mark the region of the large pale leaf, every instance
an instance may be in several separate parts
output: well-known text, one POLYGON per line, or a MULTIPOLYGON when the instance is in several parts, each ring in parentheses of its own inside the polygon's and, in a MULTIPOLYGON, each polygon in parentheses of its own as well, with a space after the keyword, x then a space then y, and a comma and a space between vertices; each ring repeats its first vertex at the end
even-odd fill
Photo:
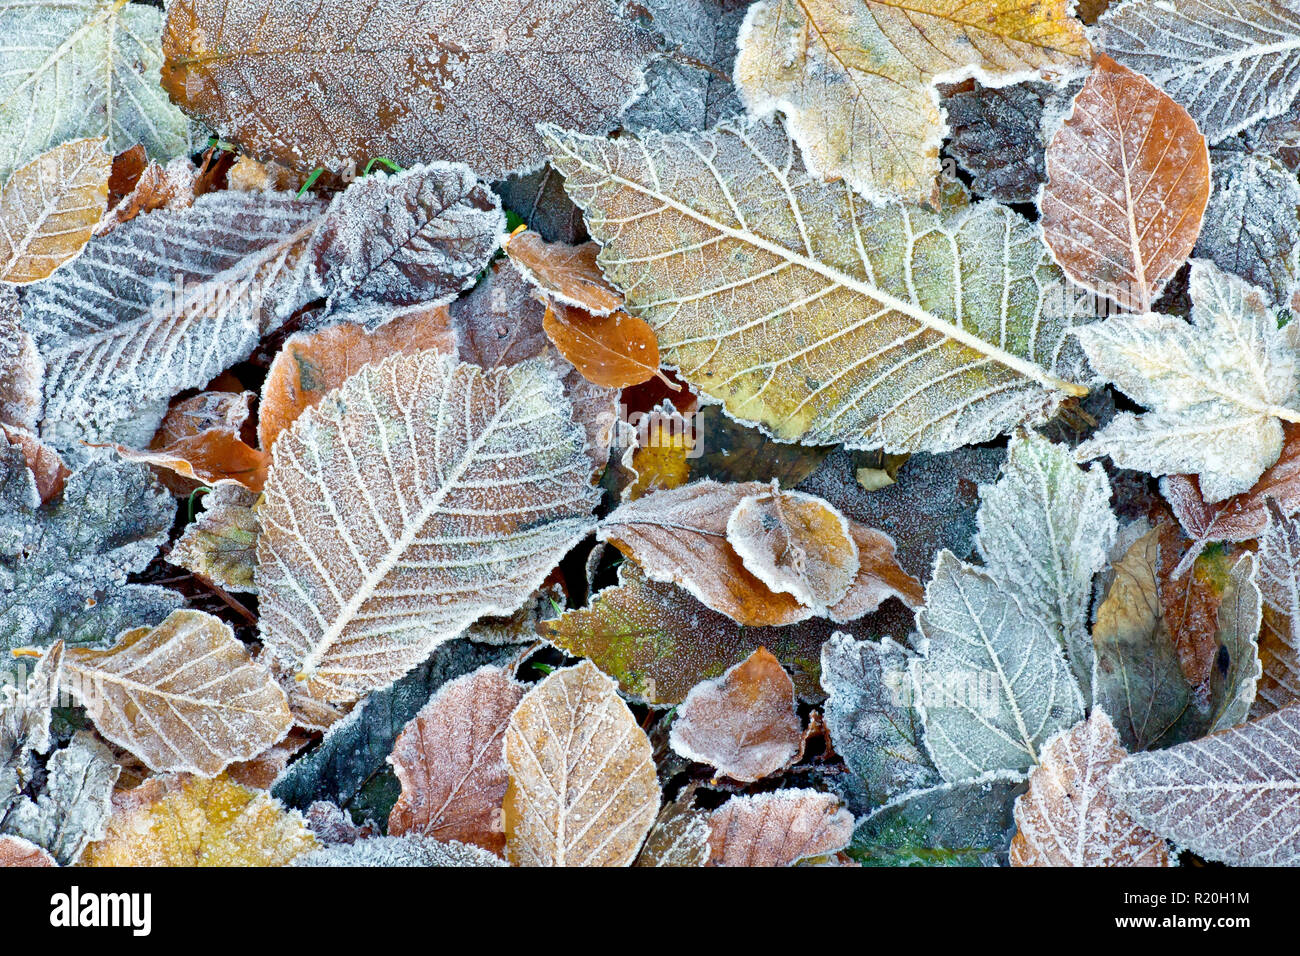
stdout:
POLYGON ((1098 46, 1118 61, 1150 78, 1189 111, 1212 143, 1218 143, 1258 120, 1283 114, 1300 90, 1300 11, 1291 0, 1182 0, 1174 6, 1159 0, 1131 0, 1111 7, 1098 20, 1098 46))
POLYGON ((835 853, 848 843, 853 830, 853 817, 832 794, 805 789, 788 789, 748 796, 735 796, 712 813, 710 820, 710 864, 716 866, 771 867, 790 866, 802 859, 835 853))
POLYGON ((1205 858, 1240 865, 1295 865, 1300 856, 1300 708, 1294 704, 1250 723, 1172 748, 1128 757, 1109 777, 1109 789, 1119 805, 1145 827, 1205 858))
POLYGON ((398 0, 378 12, 361 0, 287 0, 271 18, 257 0, 179 0, 169 6, 164 38, 163 86, 188 113, 264 158, 273 158, 304 173, 319 165, 343 173, 381 155, 407 167, 424 160, 460 160, 491 180, 538 165, 544 151, 534 124, 549 121, 589 130, 606 127, 635 92, 654 46, 650 35, 617 13, 611 1, 541 0, 522 12, 508 0, 488 0, 470 9, 446 0, 398 0))
POLYGON ((0 191, 0 280, 18 284, 42 280, 81 252, 106 208, 111 157, 103 150, 103 139, 85 139, 66 142, 32 160, 9 177, 0 191))
POLYGON ((365 367, 277 438, 262 508, 257 573, 262 635, 269 648, 322 698, 343 701, 387 685, 419 663, 437 645, 484 615, 511 613, 531 595, 566 551, 592 528, 590 513, 595 501, 582 432, 573 421, 558 378, 537 360, 489 373, 431 350, 365 367))
POLYGON ((233 762, 248 760, 280 740, 290 730, 291 718, 285 695, 264 665, 254 663, 228 624, 199 610, 174 611, 161 625, 127 630, 109 650, 70 648, 64 665, 68 683, 103 736, 136 755, 154 772, 189 772, 213 777, 233 762))
POLYGON ((1247 491, 1268 467, 1277 461, 1284 441, 1281 420, 1300 422, 1300 412, 1288 406, 1296 404, 1297 359, 1260 290, 1200 259, 1191 269, 1192 322, 1159 314, 1111 318, 1077 332, 1094 367, 1151 412, 1139 415, 1124 411, 1075 451, 1080 460, 1108 454, 1117 465, 1159 475, 1192 472, 1199 476, 1199 490, 1208 503, 1247 491))
POLYGON ((919 199, 928 197, 938 170, 937 155, 944 131, 933 82, 975 75, 998 85, 1028 78, 1038 71, 1057 71, 1086 64, 1090 49, 1082 27, 1063 0, 979 0, 910 0, 904 4, 869 0, 845 6, 830 0, 766 0, 751 7, 740 34, 734 77, 750 112, 762 118, 783 111, 811 169, 824 179, 844 178, 863 195, 878 197, 895 192, 919 199))
POLYGON ((1002 206, 969 206, 949 216, 898 203, 869 206, 841 182, 823 185, 808 175, 781 126, 722 125, 706 134, 597 139, 549 129, 553 161, 599 242, 604 273, 625 293, 627 311, 646 319, 657 333, 663 360, 742 420, 757 422, 779 439, 899 451, 942 450, 989 439, 1014 425, 1047 417, 1064 396, 1083 394, 1081 356, 1067 335, 1078 304, 1072 303, 1036 229, 1002 206))
POLYGON ((510 719, 505 741, 505 761, 510 777, 505 799, 506 850, 512 864, 526 866, 630 866, 659 811, 660 794, 649 740, 616 692, 616 685, 587 660, 576 666, 554 672, 525 696, 510 719))
POLYGON ((1026 610, 1006 587, 984 571, 961 563, 948 552, 941 552, 927 588, 925 607, 917 613, 917 628, 928 642, 926 655, 911 662, 925 734, 926 747, 943 777, 952 782, 975 778, 989 772, 1025 770, 1037 761, 1044 741, 1083 718, 1083 700, 1053 631, 1026 610))
POLYGON ((41 4, 8 0, 0 5, 0 181, 31 158, 69 139, 104 136, 111 154, 142 144, 150 155, 163 160, 190 151, 190 126, 184 115, 172 105, 159 85, 161 10, 125 0, 64 0, 41 4))

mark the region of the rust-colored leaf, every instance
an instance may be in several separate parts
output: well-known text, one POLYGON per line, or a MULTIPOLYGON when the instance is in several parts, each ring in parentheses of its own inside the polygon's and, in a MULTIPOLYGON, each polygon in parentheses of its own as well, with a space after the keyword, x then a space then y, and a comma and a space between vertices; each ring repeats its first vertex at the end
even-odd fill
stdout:
POLYGON ((17 868, 46 867, 57 867, 58 863, 48 851, 20 837, 11 835, 0 835, 0 868, 11 867, 17 868))
POLYGON ((644 320, 620 311, 598 316, 558 301, 551 301, 546 310, 543 326, 548 337, 564 357, 570 361, 588 381, 607 387, 624 387, 643 383, 658 374, 659 350, 654 332, 644 320))
POLYGON ((0 422, 0 435, 9 445, 20 449, 35 480, 36 488, 42 503, 46 503, 58 497, 70 472, 57 451, 29 431, 0 422))
POLYGON ((854 821, 848 810, 842 808, 834 795, 806 789, 734 797, 713 813, 710 822, 710 864, 716 866, 773 867, 790 866, 802 859, 834 853, 848 844, 852 836, 854 821))
POLYGON ((536 232, 523 230, 502 241, 506 254, 526 279, 552 299, 581 309, 594 316, 608 315, 623 306, 623 297, 605 278, 597 262, 600 247, 593 241, 576 246, 547 242, 536 232))

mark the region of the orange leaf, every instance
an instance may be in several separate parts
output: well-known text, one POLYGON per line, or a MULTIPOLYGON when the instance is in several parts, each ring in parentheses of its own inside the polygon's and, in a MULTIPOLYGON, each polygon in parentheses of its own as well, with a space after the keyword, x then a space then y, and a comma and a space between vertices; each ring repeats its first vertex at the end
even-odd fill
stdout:
POLYGON ((623 307, 623 297, 605 278, 597 262, 600 247, 593 241, 576 246, 545 242, 537 232, 523 231, 509 237, 503 244, 508 257, 530 283, 542 290, 551 298, 563 303, 581 308, 593 315, 607 315, 623 307))
POLYGON ((590 382, 607 387, 622 387, 640 384, 659 374, 659 350, 654 332, 645 321, 618 310, 606 316, 597 316, 555 300, 548 305, 543 327, 554 345, 590 382))

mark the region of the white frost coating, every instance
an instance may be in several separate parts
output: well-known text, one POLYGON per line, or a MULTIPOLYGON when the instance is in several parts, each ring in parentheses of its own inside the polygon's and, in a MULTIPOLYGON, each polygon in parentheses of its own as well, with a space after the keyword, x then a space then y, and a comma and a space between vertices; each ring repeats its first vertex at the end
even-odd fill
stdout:
POLYGON ((987 571, 1013 590, 1028 613, 1045 624, 1051 634, 1058 635, 1085 697, 1089 699, 1094 653, 1087 619, 1093 576, 1107 565, 1107 554, 1117 533, 1117 522, 1109 507, 1111 487, 1104 471, 1098 464, 1085 471, 1075 464, 1070 450, 1031 433, 1012 440, 1000 480, 980 487, 979 532, 976 544, 987 571))
POLYGON ((930 643, 926 655, 910 662, 924 729, 926 746, 944 779, 954 783, 994 771, 1023 771, 1037 762, 1043 741, 1083 718, 1083 700, 1056 637, 989 574, 961 562, 946 550, 940 553, 927 589, 925 607, 917 613, 917 628, 930 643))
POLYGON ((1228 655, 1228 668, 1225 675, 1217 670, 1211 675, 1219 698, 1209 732, 1213 733, 1236 726, 1245 721, 1256 696, 1258 682, 1262 674, 1258 640, 1261 625, 1262 597, 1256 581, 1256 557, 1248 552, 1241 556, 1231 570, 1217 616, 1217 639, 1228 655))
POLYGON ((110 440, 120 426, 138 417, 142 406, 149 406, 154 416, 139 428, 143 441, 122 443, 144 447, 171 396, 184 389, 200 387, 248 354, 260 336, 278 325, 280 308, 295 308, 295 263, 321 212, 321 204, 285 193, 224 191, 201 196, 190 209, 156 211, 131 220, 89 244, 80 257, 49 280, 33 286, 25 301, 25 321, 47 363, 43 435, 63 444, 110 440))
POLYGON ((1094 32, 1099 49, 1117 61, 1147 77, 1188 110, 1211 144, 1216 144, 1257 121, 1284 113, 1300 90, 1300 9, 1295 0, 1178 0, 1177 4, 1150 0, 1130 0, 1103 13, 1094 32))
POLYGON ((590 516, 599 492, 590 485, 591 464, 559 381, 543 360, 533 360, 489 373, 431 350, 366 367, 301 417, 276 440, 263 503, 256 575, 263 640, 275 655, 307 681, 315 696, 343 702, 391 683, 481 616, 511 614, 533 593, 565 552, 595 526, 590 516))
POLYGON ((1262 718, 1214 735, 1166 749, 1131 756, 1112 772, 1108 786, 1117 803, 1142 825, 1206 858, 1236 865, 1279 866, 1300 864, 1300 705, 1292 705, 1262 718))
POLYGON ((385 836, 359 840, 351 844, 337 844, 296 857, 290 865, 298 867, 501 867, 508 865, 503 859, 479 847, 453 841, 442 842, 420 835, 385 836))
POLYGON ((1300 517, 1285 517, 1275 504, 1271 503, 1267 528, 1259 539, 1258 563, 1258 584, 1264 600, 1273 613, 1264 617, 1264 632, 1261 638, 1266 658, 1251 715, 1257 717, 1300 700, 1300 517))
POLYGON ((1191 272, 1192 322, 1157 314, 1114 318, 1079 329, 1077 334, 1094 367, 1133 399, 1153 410, 1140 416, 1125 411, 1075 451, 1080 461, 1108 454, 1117 465, 1158 475, 1197 473, 1203 499, 1210 504, 1249 490, 1265 469, 1277 461, 1284 440, 1279 418, 1300 422, 1300 411, 1295 411, 1297 360, 1262 291, 1202 260, 1194 260, 1191 272))

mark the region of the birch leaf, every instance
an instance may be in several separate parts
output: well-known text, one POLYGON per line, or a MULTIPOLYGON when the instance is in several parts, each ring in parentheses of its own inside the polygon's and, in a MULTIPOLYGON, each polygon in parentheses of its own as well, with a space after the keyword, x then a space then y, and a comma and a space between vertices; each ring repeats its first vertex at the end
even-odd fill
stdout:
POLYGON ((25 302, 27 323, 47 363, 43 433, 62 443, 108 440, 139 448, 148 442, 166 410, 167 400, 184 389, 201 387, 225 369, 246 357, 262 334, 279 324, 275 309, 286 301, 296 304, 292 269, 319 214, 319 204, 286 194, 220 192, 200 197, 189 210, 161 210, 132 220, 93 241, 75 262, 32 289, 25 302))
POLYGON ((1059 636, 1075 677, 1087 697, 1095 658, 1086 623, 1094 575, 1104 567, 1118 526, 1109 506, 1112 488, 1099 464, 1085 471, 1074 464, 1070 450, 1031 433, 1011 440, 1000 481, 981 487, 977 547, 988 572, 1013 587, 1026 612, 1059 636))
POLYGON ((318 846, 297 812, 288 811, 265 793, 234 784, 223 776, 207 779, 178 774, 150 778, 135 789, 119 791, 114 797, 113 814, 103 839, 89 846, 82 865, 102 867, 139 866, 283 866, 318 846))
POLYGON ((190 151, 190 126, 184 115, 169 102, 158 81, 162 11, 123 0, 70 0, 53 5, 37 5, 11 0, 0 6, 0 150, 0 181, 8 177, 13 170, 51 147, 78 138, 105 137, 111 154, 142 143, 149 155, 162 160, 190 151))
POLYGON ((291 865, 306 867, 493 867, 507 865, 500 858, 478 847, 453 841, 444 842, 416 834, 411 835, 378 837, 359 840, 355 843, 332 846, 316 850, 296 858, 291 865))
POLYGON ((104 139, 84 139, 66 142, 38 156, 12 174, 0 189, 0 280, 22 285, 44 279, 81 252, 105 210, 111 159, 103 149, 104 139))
POLYGON ((1109 9, 1098 19, 1098 46, 1116 60, 1145 75, 1188 110, 1213 145, 1259 121, 1285 112, 1300 91, 1300 77, 1295 68, 1300 59, 1300 14, 1288 0, 1182 0, 1172 9, 1158 0, 1128 0, 1109 9))
POLYGON ((762 647, 718 678, 697 684, 679 707, 669 737, 671 748, 686 759, 708 764, 727 777, 744 782, 753 782, 794 764, 803 753, 802 726, 795 709, 796 702, 793 684, 777 659, 762 647))
POLYGON ((597 261, 599 246, 592 241, 576 246, 547 242, 536 232, 526 230, 501 241, 506 254, 525 279, 552 300, 580 309, 593 316, 607 315, 621 308, 624 299, 604 278, 597 261))
POLYGON ((854 820, 833 795, 806 789, 789 789, 749 796, 734 796, 710 817, 710 864, 716 866, 745 867, 790 867, 802 859, 835 853, 849 843, 854 820))
POLYGON ((1011 866, 1169 866, 1168 854, 1164 841, 1138 825, 1116 805, 1106 783, 1111 770, 1127 756, 1107 715, 1096 709, 1088 719, 1054 738, 1044 748, 1040 765, 1029 774, 1029 791, 1016 800, 1015 815, 1018 831, 1009 849, 1011 866))
POLYGON ((926 606, 917 613, 917 628, 929 643, 927 654, 910 664, 918 692, 926 746, 940 773, 950 782, 972 779, 989 772, 1023 770, 1037 762, 1044 741, 1084 717, 1080 692, 1053 632, 1025 610, 1017 599, 985 571, 963 564, 946 551, 940 554, 926 592, 926 606))
POLYGON ((256 577, 264 643, 324 699, 343 702, 391 683, 480 616, 512 613, 534 592, 568 549, 590 531, 595 496, 581 430, 573 423, 557 377, 539 361, 489 373, 430 350, 365 367, 277 438, 263 505, 256 577))
POLYGON ((750 8, 740 34, 735 76, 749 112, 762 119, 782 110, 813 174, 828 180, 843 177, 855 190, 873 199, 897 192, 914 199, 926 199, 937 173, 937 155, 944 129, 932 83, 973 74, 998 85, 1024 80, 1038 70, 1056 72, 1085 64, 1091 51, 1081 24, 1071 16, 1067 3, 990 0, 973 5, 955 0, 915 0, 903 6, 871 0, 847 8, 826 0, 767 0, 750 8))
POLYGON ((1247 491, 1278 458, 1284 441, 1281 419, 1300 422, 1300 413, 1286 406, 1296 403, 1296 359, 1261 291, 1199 259, 1191 270, 1192 322, 1161 315, 1111 318, 1078 331, 1093 366, 1137 402, 1153 410, 1140 416, 1125 411, 1075 451, 1080 460, 1108 454, 1118 466, 1155 474, 1197 473, 1202 497, 1210 503, 1247 491))
POLYGON ((607 126, 636 91, 653 50, 652 37, 618 14, 613 3, 543 0, 522 15, 508 0, 491 0, 468 11, 445 0, 401 0, 377 15, 355 0, 331 0, 324 8, 307 0, 293 0, 268 19, 262 6, 248 0, 183 0, 169 8, 163 40, 163 86, 188 113, 263 159, 272 158, 304 174, 320 165, 338 174, 380 155, 406 167, 425 160, 461 160, 490 180, 537 166, 544 151, 534 125, 554 121, 593 131, 607 126))
POLYGON ((660 795, 649 741, 616 691, 616 685, 587 660, 576 666, 554 672, 524 697, 508 723, 504 750, 509 779, 504 805, 508 859, 516 866, 630 866, 659 811, 660 795))
POLYGON ((1263 667, 1250 716, 1262 716, 1300 700, 1300 518, 1284 517, 1277 505, 1271 504, 1268 524, 1259 541, 1258 562, 1258 583, 1264 603, 1263 624, 1259 639, 1259 654, 1263 667))
POLYGON ((1240 557, 1230 572, 1230 578, 1218 610, 1219 661, 1227 657, 1226 667, 1221 663, 1212 676, 1212 690, 1217 701, 1209 732, 1213 733, 1239 725, 1245 721, 1255 699, 1262 668, 1258 642, 1261 624, 1262 596, 1256 581, 1256 559, 1247 552, 1240 557))
POLYGON ((528 688, 514 680, 502 669, 486 667, 444 685, 397 738, 390 759, 403 791, 388 819, 388 832, 395 836, 413 834, 477 845, 500 856, 506 844, 501 812, 508 780, 503 755, 505 733, 510 717, 528 688))
POLYGON ((226 590, 256 594, 255 573, 257 540, 261 527, 254 506, 259 496, 236 481, 217 481, 202 499, 203 511, 185 529, 168 554, 168 561, 209 579, 226 590))
POLYGON ((549 339, 564 357, 576 367, 588 381, 600 386, 618 388, 639 384, 657 376, 660 356, 654 332, 644 320, 616 311, 603 316, 589 315, 581 309, 557 302, 547 305, 543 326, 549 339))
POLYGON ((1294 865, 1300 858, 1300 804, 1294 795, 1300 787, 1300 706, 1291 705, 1256 721, 1168 749, 1135 755, 1125 760, 1109 777, 1109 788, 1117 803, 1141 825, 1203 857, 1235 865, 1272 866, 1294 865))
POLYGON ((264 665, 254 664, 227 624, 203 611, 173 611, 161 625, 127 630, 109 650, 70 648, 65 664, 70 686, 103 736, 134 754, 156 773, 187 772, 213 777, 231 763, 250 759, 284 737, 292 724, 285 695, 264 665))
POLYGON ((1040 200, 1044 237, 1056 260, 1075 283, 1117 301, 1123 310, 1144 313, 1194 248, 1211 188, 1209 158, 1205 140, 1187 112, 1144 77, 1102 56, 1073 102, 1072 110, 1046 149, 1047 182, 1040 200))
POLYGON ((602 140, 547 128, 553 161, 602 248, 599 261, 605 274, 625 295, 627 311, 648 321, 658 338, 663 360, 740 420, 756 422, 780 440, 906 451, 947 449, 991 438, 1017 424, 1047 417, 1065 396, 1083 394, 1081 357, 1066 336, 1076 317, 1036 230, 1005 208, 987 204, 966 207, 949 217, 898 203, 864 205, 844 183, 820 184, 804 170, 787 135, 777 126, 723 124, 709 133, 602 140), (962 275, 960 297, 951 278, 962 275))

